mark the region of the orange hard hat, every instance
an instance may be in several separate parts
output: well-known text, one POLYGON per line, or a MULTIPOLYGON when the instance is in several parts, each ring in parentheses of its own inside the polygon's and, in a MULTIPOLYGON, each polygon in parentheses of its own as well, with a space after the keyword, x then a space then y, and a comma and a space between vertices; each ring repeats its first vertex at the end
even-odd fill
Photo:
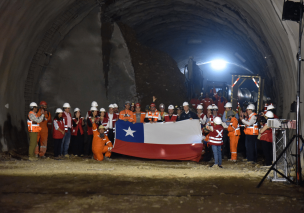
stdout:
POLYGON ((47 103, 45 101, 41 101, 39 105, 45 105, 46 107, 47 103))

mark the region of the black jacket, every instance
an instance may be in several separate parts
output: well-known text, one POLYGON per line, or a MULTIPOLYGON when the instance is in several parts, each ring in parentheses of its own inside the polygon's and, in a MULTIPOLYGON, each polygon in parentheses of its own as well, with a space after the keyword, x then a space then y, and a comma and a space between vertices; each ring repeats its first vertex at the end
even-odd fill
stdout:
POLYGON ((180 118, 181 122, 182 120, 186 120, 191 118, 195 119, 199 119, 198 118, 197 114, 191 111, 190 110, 188 114, 187 115, 184 111, 181 115, 180 118))

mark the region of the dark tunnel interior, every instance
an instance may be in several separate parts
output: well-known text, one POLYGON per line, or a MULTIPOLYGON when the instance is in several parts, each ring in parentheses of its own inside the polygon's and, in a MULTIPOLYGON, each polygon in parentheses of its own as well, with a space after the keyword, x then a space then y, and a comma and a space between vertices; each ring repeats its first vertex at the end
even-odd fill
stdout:
MULTIPOLYGON (((145 79, 154 78, 157 69, 171 77, 182 78, 181 74, 167 73, 165 67, 157 68, 159 60, 170 61, 169 57, 174 60, 170 69, 182 71, 191 55, 203 71, 205 80, 221 80, 231 84, 231 73, 248 74, 248 70, 265 78, 265 93, 277 107, 277 113, 289 119, 295 115, 289 113, 290 104, 295 98, 296 64, 293 56, 296 48, 296 23, 282 22, 281 17, 283 0, 261 1, 217 0, 196 0, 156 1, 116 0, 100 1, 88 0, 84 1, 72 0, 56 1, 24 1, 17 3, 13 1, 1 1, 0 8, 3 18, 0 24, 3 30, 0 35, 2 40, 1 53, 2 59, 0 64, 1 100, 0 128, 7 129, 6 123, 10 123, 12 129, 21 130, 28 112, 28 106, 31 101, 48 100, 52 112, 64 102, 69 101, 73 107, 79 107, 87 111, 90 101, 95 100, 103 106, 116 102, 121 106, 125 100, 139 101, 144 99, 139 88, 144 88, 145 79), (131 47, 130 42, 133 38, 128 40, 121 24, 129 26, 136 34, 135 46, 140 46, 142 51, 150 52, 157 51, 158 59, 151 56, 141 56, 148 66, 153 67, 146 76, 140 67, 142 63, 134 55, 138 49, 131 47), (220 58, 230 63, 225 71, 214 71, 205 62, 220 58), (94 91, 100 91, 98 95, 94 95, 94 91), (141 45, 150 49, 145 49, 141 45), (10 116, 10 121, 6 120, 10 116)), ((21 147, 24 142, 19 142, 6 135, 14 134, 3 132, 1 139, 1 150, 6 150, 10 147, 21 147)), ((254 84, 251 82, 244 86, 254 90, 254 84)), ((171 94, 180 94, 179 89, 174 88, 171 94)), ((154 91, 151 89, 150 97, 154 91)), ((179 101, 183 99, 181 94, 179 101)))

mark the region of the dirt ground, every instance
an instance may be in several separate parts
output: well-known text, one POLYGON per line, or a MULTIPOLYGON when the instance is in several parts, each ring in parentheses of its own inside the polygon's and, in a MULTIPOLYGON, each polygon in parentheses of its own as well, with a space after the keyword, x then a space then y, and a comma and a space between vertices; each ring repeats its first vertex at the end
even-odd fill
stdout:
POLYGON ((267 170, 257 165, 250 165, 243 162, 233 163, 223 160, 223 169, 217 168, 210 168, 208 163, 150 160, 115 155, 112 161, 97 162, 93 160, 74 157, 70 159, 58 161, 51 159, 46 159, 33 162, 0 156, 0 212, 110 212, 198 212, 288 212, 304 212, 304 189, 290 184, 265 181, 261 188, 255 188, 267 170))

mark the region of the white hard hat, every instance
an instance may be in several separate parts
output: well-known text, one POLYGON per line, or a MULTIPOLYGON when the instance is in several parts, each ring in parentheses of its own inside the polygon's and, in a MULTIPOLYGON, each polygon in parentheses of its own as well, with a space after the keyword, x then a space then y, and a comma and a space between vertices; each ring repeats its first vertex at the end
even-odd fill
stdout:
POLYGON ((203 109, 203 107, 200 103, 198 106, 197 104, 197 109, 203 109))
POLYGON ((90 110, 91 111, 97 111, 99 110, 95 107, 91 107, 90 110))
POLYGON ((63 110, 61 108, 57 108, 55 112, 56 113, 63 113, 63 110))
POLYGON ((212 110, 214 108, 212 107, 214 106, 210 105, 206 108, 212 110))
POLYGON ((174 109, 174 106, 173 105, 169 105, 168 108, 169 109, 174 109))
POLYGON ((220 117, 216 117, 215 119, 214 117, 214 123, 220 125, 222 124, 222 119, 220 117))
POLYGON ((274 116, 273 112, 269 111, 267 112, 266 112, 265 116, 268 118, 274 118, 274 116))
POLYGON ((275 108, 272 104, 268 106, 267 105, 267 110, 275 109, 275 108))
POLYGON ((91 104, 91 107, 98 107, 98 103, 95 101, 94 100, 91 104))
POLYGON ((183 105, 184 106, 189 106, 189 103, 188 102, 184 102, 183 105))
POLYGON ((213 111, 214 110, 218 110, 218 108, 214 103, 212 106, 213 111))
POLYGON ((35 102, 31 102, 29 106, 32 108, 34 107, 38 107, 36 103, 35 102))
POLYGON ((63 106, 63 108, 71 108, 69 103, 64 103, 63 106))
POLYGON ((118 108, 118 105, 115 103, 113 104, 114 108, 118 108))
POLYGON ((79 108, 75 108, 74 111, 75 112, 80 111, 80 109, 79 108))
POLYGON ((114 106, 115 105, 111 104, 110 103, 109 108, 114 108, 114 106))
POLYGON ((232 106, 231 102, 227 102, 224 107, 225 108, 232 108, 232 106))
POLYGON ((249 104, 247 107, 247 109, 251 110, 255 110, 255 108, 254 104, 249 104))
POLYGON ((106 110, 104 108, 100 108, 100 112, 105 112, 106 110))

